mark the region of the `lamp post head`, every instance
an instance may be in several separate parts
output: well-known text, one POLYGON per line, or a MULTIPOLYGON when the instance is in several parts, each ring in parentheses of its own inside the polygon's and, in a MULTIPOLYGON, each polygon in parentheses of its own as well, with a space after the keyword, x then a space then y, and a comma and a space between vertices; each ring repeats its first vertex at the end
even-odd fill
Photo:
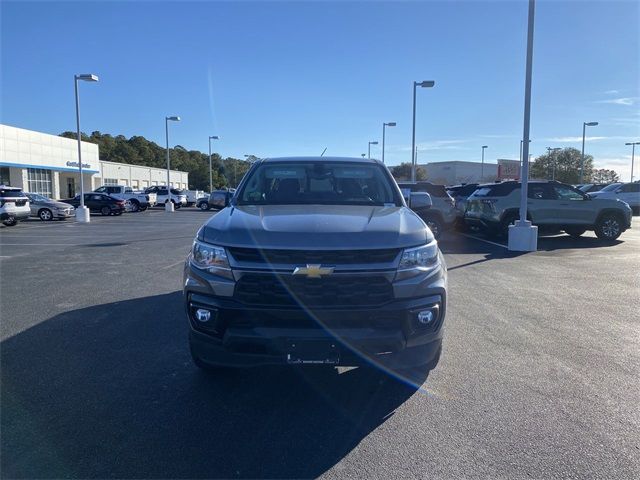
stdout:
POLYGON ((435 81, 431 81, 433 80, 430 81, 414 82, 415 85, 424 88, 429 88, 434 87, 435 83, 435 81))
POLYGON ((167 119, 165 120, 170 121, 180 121, 180 117, 178 116, 169 116, 165 118, 167 119))
POLYGON ((371 145, 377 145, 378 143, 378 141, 372 141, 368 143, 371 145))
POLYGON ((483 149, 485 149, 489 147, 487 145, 483 145, 482 148, 483 149))
POLYGON ((366 155, 365 153, 362 153, 361 156, 362 157, 364 158, 366 155))
POLYGON ((390 127, 394 127, 396 126, 396 122, 390 122, 389 123, 385 123, 383 124, 390 127))
POLYGON ((93 74, 78 74, 80 75, 75 75, 76 80, 80 80, 92 82, 97 82, 99 81, 99 77, 97 75, 93 74))
POLYGON ((628 142, 624 144, 628 146, 633 145, 640 145, 640 142, 628 142))
POLYGON ((209 136, 209 140, 210 139, 218 140, 219 138, 219 136, 209 136))
POLYGON ((587 126, 596 126, 600 123, 596 122, 585 122, 584 125, 587 126))

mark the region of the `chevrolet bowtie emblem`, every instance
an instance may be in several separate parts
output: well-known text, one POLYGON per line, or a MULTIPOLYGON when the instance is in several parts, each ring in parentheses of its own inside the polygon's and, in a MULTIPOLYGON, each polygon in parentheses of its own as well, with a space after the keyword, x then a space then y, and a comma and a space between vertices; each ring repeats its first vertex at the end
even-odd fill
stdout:
POLYGON ((317 264, 307 264, 306 267, 296 267, 294 271, 293 270, 293 275, 305 275, 309 278, 320 278, 324 275, 329 275, 333 273, 334 269, 333 267, 323 267, 317 264))

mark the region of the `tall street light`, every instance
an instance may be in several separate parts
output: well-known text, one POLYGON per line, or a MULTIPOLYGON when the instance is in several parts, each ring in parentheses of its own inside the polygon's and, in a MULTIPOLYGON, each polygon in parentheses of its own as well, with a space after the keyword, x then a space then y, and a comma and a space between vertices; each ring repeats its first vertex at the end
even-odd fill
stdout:
POLYGON ((425 88, 430 88, 435 85, 435 81, 427 81, 417 82, 413 81, 413 110, 412 143, 412 160, 411 181, 414 182, 416 181, 416 170, 415 139, 416 117, 416 91, 418 86, 425 88))
POLYGON ((396 126, 396 122, 390 122, 388 123, 383 123, 383 127, 382 146, 382 162, 384 165, 385 161, 385 127, 389 126, 390 127, 394 127, 396 126))
POLYGON ((558 147, 554 148, 551 147, 547 147, 549 160, 549 165, 552 169, 552 176, 551 180, 555 180, 555 174, 557 159, 555 155, 552 155, 556 152, 563 149, 558 147), (553 159, 553 164, 551 164, 551 163, 553 159))
POLYGON ((634 174, 633 176, 634 165, 635 145, 640 145, 640 142, 629 142, 625 143, 625 145, 630 146, 632 146, 632 155, 631 170, 631 174, 630 181, 633 182, 634 174))
POLYGON ((378 145, 378 142, 376 141, 372 141, 368 142, 368 154, 367 158, 371 159, 370 155, 371 145, 378 145))
POLYGON ((365 158, 366 154, 364 153, 362 153, 361 156, 363 158, 365 158))
POLYGON ((582 148, 581 155, 581 162, 580 179, 579 183, 583 184, 584 170, 584 157, 585 141, 586 127, 589 126, 597 126, 599 122, 583 122, 582 148))
POLYGON ((535 0, 528 0, 528 19, 527 38, 525 84, 524 107, 522 162, 521 176, 519 220, 508 227, 508 249, 512 251, 536 251, 538 228, 527 219, 529 164, 530 122, 533 55, 535 0))
POLYGON ((220 138, 217 136, 210 136, 208 137, 209 149, 209 171, 210 183, 209 181, 210 186, 209 193, 213 192, 212 181, 212 161, 211 144, 211 140, 217 140, 220 138))
POLYGON ((169 116, 165 118, 166 142, 167 168, 167 189, 168 199, 165 204, 165 212, 174 212, 174 205, 171 199, 170 173, 170 161, 169 140, 168 121, 180 121, 180 116, 169 116))
POLYGON ((83 171, 81 148, 81 134, 80 123, 79 100, 79 96, 78 81, 98 82, 99 80, 98 76, 94 74, 80 74, 74 76, 76 113, 77 129, 78 155, 78 159, 80 182, 80 205, 76 212, 76 221, 83 223, 90 223, 90 212, 84 203, 84 194, 83 171))
POLYGON ((481 167, 481 176, 480 180, 482 183, 484 176, 484 161, 485 149, 489 148, 487 147, 489 146, 485 145, 481 147, 482 152, 481 167))

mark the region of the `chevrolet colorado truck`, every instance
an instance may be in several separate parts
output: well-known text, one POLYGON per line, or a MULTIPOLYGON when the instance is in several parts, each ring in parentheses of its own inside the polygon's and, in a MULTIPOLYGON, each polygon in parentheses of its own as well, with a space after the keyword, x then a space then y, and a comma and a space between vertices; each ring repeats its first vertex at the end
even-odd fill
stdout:
POLYGON ((316 365, 349 366, 374 365, 388 371, 419 368, 434 369, 440 357, 447 300, 447 275, 445 262, 434 236, 422 219, 407 206, 399 188, 386 167, 378 161, 356 158, 297 157, 261 159, 254 163, 227 206, 207 221, 198 231, 184 269, 184 302, 189 325, 190 351, 195 364, 204 369, 266 365, 316 365))

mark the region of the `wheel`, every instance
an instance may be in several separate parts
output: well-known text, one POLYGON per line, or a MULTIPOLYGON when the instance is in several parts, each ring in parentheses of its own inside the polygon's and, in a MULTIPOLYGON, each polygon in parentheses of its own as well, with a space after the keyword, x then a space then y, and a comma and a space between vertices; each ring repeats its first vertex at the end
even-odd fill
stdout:
POLYGON ((101 215, 106 216, 110 215, 111 211, 110 207, 106 206, 102 206, 100 210, 101 215))
POLYGON ((173 201, 172 201, 174 204, 174 210, 176 210, 180 209, 182 205, 173 201))
POLYGON ((42 208, 38 213, 38 217, 43 221, 49 221, 53 220, 53 216, 52 211, 46 208, 42 208))
POLYGON ((148 206, 144 205, 146 206, 140 206, 140 211, 143 212, 147 210, 148 208, 148 206))
POLYGON ((123 212, 121 211, 114 211, 113 214, 114 216, 118 216, 122 215, 123 212))
POLYGON ((14 216, 10 216, 2 222, 5 226, 13 226, 17 225, 18 222, 16 217, 14 216))
POLYGON ((127 200, 125 203, 125 207, 130 211, 135 213, 136 212, 140 211, 140 205, 138 201, 136 200, 127 200))
POLYGON ((519 214, 511 213, 504 216, 501 222, 496 231, 493 232, 493 236, 497 238, 506 238, 508 235, 509 224, 510 225, 519 218, 519 214))
POLYGON ((210 208, 208 202, 201 202, 199 205, 200 210, 204 211, 208 211, 210 208))
POLYGON ((441 221, 437 217, 431 216, 424 216, 423 219, 433 234, 435 239, 439 239, 442 234, 443 230, 443 225, 441 221))
POLYGON ((586 232, 586 229, 581 228, 577 227, 573 227, 565 229, 565 232, 569 235, 575 238, 579 237, 586 232))
POLYGON ((622 222, 619 215, 615 213, 605 213, 597 220, 595 227, 595 234, 600 240, 611 241, 615 240, 622 234, 622 222))

